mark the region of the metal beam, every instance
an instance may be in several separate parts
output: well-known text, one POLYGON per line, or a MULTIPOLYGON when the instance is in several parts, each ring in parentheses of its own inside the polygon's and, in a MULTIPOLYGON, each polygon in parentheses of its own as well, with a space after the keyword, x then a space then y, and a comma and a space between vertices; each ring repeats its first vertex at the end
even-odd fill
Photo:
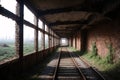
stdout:
POLYGON ((75 11, 91 11, 86 8, 81 7, 83 6, 79 7, 81 6, 73 6, 71 7, 62 8, 52 9, 48 9, 43 11, 41 10, 37 11, 39 12, 39 16, 50 15, 60 13, 70 12, 75 11))
POLYGON ((0 6, 0 14, 1 14, 6 17, 10 18, 16 21, 18 21, 18 19, 19 17, 6 9, 0 6))
POLYGON ((88 24, 88 20, 77 20, 75 21, 58 21, 51 23, 49 23, 49 26, 55 26, 60 25, 64 25, 77 24, 88 24))
POLYGON ((25 5, 37 16, 38 16, 39 19, 40 18, 41 22, 42 20, 45 24, 49 24, 48 23, 45 19, 44 17, 40 17, 39 17, 40 13, 39 15, 39 10, 35 8, 36 7, 32 4, 31 3, 29 0, 24 0, 25 5))

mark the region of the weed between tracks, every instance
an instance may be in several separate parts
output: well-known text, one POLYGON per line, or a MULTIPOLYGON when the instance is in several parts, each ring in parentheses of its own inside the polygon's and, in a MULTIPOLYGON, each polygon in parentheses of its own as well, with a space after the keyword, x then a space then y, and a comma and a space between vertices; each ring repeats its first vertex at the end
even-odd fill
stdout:
MULTIPOLYGON (((83 52, 79 51, 74 48, 70 47, 70 49, 74 52, 78 54, 82 57, 88 61, 86 62, 89 62, 92 66, 97 68, 105 77, 106 75, 106 78, 110 77, 111 78, 106 80, 120 80, 120 75, 119 77, 120 72, 119 68, 120 70, 120 61, 119 61, 116 63, 112 63, 110 59, 112 58, 109 58, 109 55, 105 58, 102 58, 97 55, 94 55, 93 57, 94 52, 93 54, 90 52, 86 52, 88 51, 83 52)), ((112 50, 111 46, 107 47, 111 49, 110 50, 109 52, 111 55, 112 50)))

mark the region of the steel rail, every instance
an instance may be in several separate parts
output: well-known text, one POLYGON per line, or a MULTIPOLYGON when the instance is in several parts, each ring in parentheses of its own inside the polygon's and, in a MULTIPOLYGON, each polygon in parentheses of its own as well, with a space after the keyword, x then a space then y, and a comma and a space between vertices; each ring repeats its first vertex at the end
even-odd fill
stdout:
POLYGON ((67 50, 74 64, 78 70, 80 74, 83 79, 83 80, 87 80, 85 76, 81 70, 73 57, 69 51, 67 50))
POLYGON ((89 66, 92 70, 93 71, 95 72, 98 77, 99 75, 100 80, 106 80, 101 73, 94 69, 91 65, 92 64, 88 64, 90 63, 86 62, 84 58, 79 56, 80 55, 76 54, 79 58, 80 60, 84 62, 87 66, 89 66))
POLYGON ((89 63, 85 61, 85 59, 81 57, 78 55, 77 55, 80 59, 81 60, 88 66, 99 76, 100 80, 106 80, 101 73, 94 69, 89 63))
POLYGON ((52 80, 56 80, 56 78, 57 74, 60 61, 62 51, 62 47, 61 50, 59 53, 57 64, 55 68, 54 74, 53 75, 52 80))

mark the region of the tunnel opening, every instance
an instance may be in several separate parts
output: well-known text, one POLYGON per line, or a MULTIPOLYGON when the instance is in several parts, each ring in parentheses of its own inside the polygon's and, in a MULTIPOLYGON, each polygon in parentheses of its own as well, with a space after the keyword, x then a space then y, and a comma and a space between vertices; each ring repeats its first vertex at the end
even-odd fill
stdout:
POLYGON ((66 38, 61 38, 60 41, 60 46, 62 47, 66 47, 70 44, 68 44, 68 39, 66 38))

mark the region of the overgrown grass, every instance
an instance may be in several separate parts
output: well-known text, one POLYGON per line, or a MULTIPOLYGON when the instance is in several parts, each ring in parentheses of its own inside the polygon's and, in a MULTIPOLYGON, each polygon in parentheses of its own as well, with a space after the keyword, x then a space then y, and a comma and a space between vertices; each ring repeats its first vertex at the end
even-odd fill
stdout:
POLYGON ((86 59, 88 63, 89 62, 93 67, 96 67, 99 71, 105 75, 108 75, 106 76, 111 78, 111 80, 120 80, 120 75, 119 77, 120 72, 119 68, 120 70, 120 61, 117 62, 119 63, 111 63, 111 59, 107 57, 109 57, 112 55, 108 55, 110 54, 113 54, 114 49, 113 51, 110 45, 109 47, 108 54, 107 56, 103 58, 101 58, 97 55, 98 56, 92 56, 94 55, 90 52, 87 52, 87 51, 83 53, 84 52, 78 51, 74 48, 69 48, 72 50, 74 50, 72 51, 78 54, 82 57, 86 59), (110 59, 110 63, 109 61, 110 59))
POLYGON ((97 69, 103 73, 104 74, 109 76, 107 77, 110 77, 116 80, 120 80, 120 75, 119 77, 120 72, 119 67, 120 69, 120 61, 117 63, 112 64, 107 62, 108 60, 105 59, 107 58, 101 58, 97 56, 91 57, 91 54, 89 53, 87 53, 81 56, 83 57, 91 64, 93 64, 91 65, 97 68, 97 69))
POLYGON ((106 60, 107 62, 112 64, 113 62, 113 55, 115 51, 112 46, 112 44, 108 44, 110 45, 107 45, 108 51, 106 58, 106 60))

